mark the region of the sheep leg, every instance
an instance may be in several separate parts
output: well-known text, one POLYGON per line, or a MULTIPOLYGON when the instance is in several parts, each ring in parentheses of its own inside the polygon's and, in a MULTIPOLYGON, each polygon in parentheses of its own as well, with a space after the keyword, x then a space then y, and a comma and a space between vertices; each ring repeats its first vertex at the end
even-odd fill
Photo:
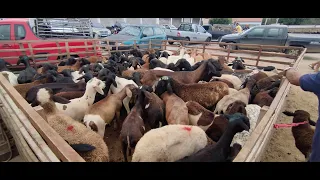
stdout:
POLYGON ((119 124, 120 126, 120 111, 117 111, 116 114, 116 116, 114 120, 114 130, 117 130, 118 126, 119 124))
POLYGON ((128 162, 127 157, 127 144, 124 142, 122 142, 122 150, 124 158, 124 161, 127 162, 128 162))
POLYGON ((127 112, 128 115, 130 112, 129 104, 130 98, 127 98, 127 97, 123 99, 123 104, 127 112))

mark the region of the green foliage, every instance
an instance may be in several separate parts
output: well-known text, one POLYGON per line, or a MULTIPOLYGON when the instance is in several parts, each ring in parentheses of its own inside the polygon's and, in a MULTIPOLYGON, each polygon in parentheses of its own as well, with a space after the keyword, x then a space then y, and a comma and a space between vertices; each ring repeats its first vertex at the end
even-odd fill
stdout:
POLYGON ((209 19, 209 24, 213 25, 214 24, 231 24, 232 21, 231 18, 213 18, 209 19))
POLYGON ((320 18, 279 18, 279 23, 281 23, 287 25, 315 25, 320 24, 320 18))

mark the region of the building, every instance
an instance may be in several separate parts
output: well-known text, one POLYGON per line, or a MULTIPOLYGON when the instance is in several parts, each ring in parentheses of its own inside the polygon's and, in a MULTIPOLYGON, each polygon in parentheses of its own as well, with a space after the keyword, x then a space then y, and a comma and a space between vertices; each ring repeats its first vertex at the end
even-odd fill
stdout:
POLYGON ((232 23, 237 22, 241 25, 246 25, 246 24, 250 26, 252 26, 261 25, 263 18, 232 18, 232 23))
POLYGON ((188 22, 198 24, 200 24, 202 20, 201 19, 203 18, 91 18, 92 21, 95 22, 101 23, 104 26, 110 26, 114 25, 116 21, 123 22, 130 24, 171 24, 177 27, 183 22, 188 22))

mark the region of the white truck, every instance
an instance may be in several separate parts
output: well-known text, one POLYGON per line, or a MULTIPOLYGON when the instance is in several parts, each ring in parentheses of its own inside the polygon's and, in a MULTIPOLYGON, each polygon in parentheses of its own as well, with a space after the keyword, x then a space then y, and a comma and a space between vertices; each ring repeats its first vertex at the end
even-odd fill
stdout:
MULTIPOLYGON (((167 33, 167 37, 168 39, 179 40, 191 41, 196 41, 211 42, 212 38, 212 35, 205 30, 201 25, 188 23, 181 23, 179 27, 175 30, 176 29, 172 29, 168 30, 171 32, 167 33)), ((173 44, 173 42, 169 42, 169 44, 173 44)))

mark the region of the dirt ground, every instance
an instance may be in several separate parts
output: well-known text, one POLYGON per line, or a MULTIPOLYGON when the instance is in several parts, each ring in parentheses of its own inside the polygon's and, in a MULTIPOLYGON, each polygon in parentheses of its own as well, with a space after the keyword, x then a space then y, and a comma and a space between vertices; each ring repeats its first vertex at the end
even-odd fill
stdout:
MULTIPOLYGON (((295 142, 290 128, 281 128, 279 129, 274 129, 271 139, 269 143, 266 148, 265 152, 262 157, 261 162, 304 162, 305 160, 303 155, 295 146, 295 142)), ((311 119, 315 121, 318 119, 318 98, 312 93, 304 91, 299 87, 292 85, 290 90, 287 96, 286 101, 283 107, 282 111, 286 110, 293 111, 300 109, 307 111, 311 114, 311 119)), ((308 65, 320 59, 320 54, 309 53, 305 55, 304 60, 300 63, 299 67, 299 71, 304 74, 307 73, 314 73, 308 65)), ((292 117, 288 117, 282 114, 281 113, 276 123, 292 123, 292 117)))

